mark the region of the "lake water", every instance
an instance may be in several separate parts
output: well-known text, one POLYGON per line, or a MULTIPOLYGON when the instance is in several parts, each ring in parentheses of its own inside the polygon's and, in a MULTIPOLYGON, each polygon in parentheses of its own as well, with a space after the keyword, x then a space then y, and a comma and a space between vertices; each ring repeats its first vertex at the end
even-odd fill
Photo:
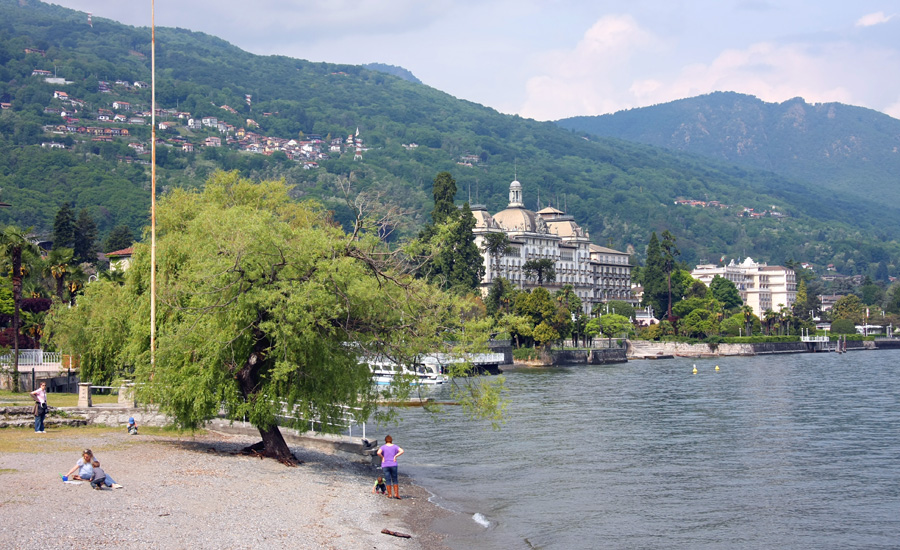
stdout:
POLYGON ((376 429, 379 440, 388 431, 405 450, 400 469, 433 492, 436 503, 459 513, 445 525, 453 548, 504 549, 683 548, 900 549, 900 354, 900 350, 726 358, 637 361, 619 365, 512 370, 505 374, 511 402, 502 431, 462 419, 460 410, 451 406, 437 423, 420 410, 407 411, 400 426, 376 429))

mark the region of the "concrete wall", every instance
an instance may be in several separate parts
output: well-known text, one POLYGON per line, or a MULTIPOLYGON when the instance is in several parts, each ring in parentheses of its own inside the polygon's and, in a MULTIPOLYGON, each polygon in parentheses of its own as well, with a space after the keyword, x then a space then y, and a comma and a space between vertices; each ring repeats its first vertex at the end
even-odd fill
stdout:
POLYGON ((504 360, 503 364, 511 364, 514 362, 513 355, 513 349, 510 340, 492 340, 488 342, 489 349, 494 353, 504 353, 504 360))
MULTIPOLYGON (((749 343, 721 343, 717 345, 702 343, 692 344, 676 342, 653 342, 653 348, 665 355, 688 357, 744 356, 791 353, 805 353, 813 351, 808 344, 803 342, 749 343)), ((846 343, 848 350, 876 349, 875 343, 870 341, 850 341, 846 343)))
POLYGON ((624 348, 598 349, 591 350, 590 360, 590 364, 606 364, 625 363, 627 362, 626 349, 624 348))

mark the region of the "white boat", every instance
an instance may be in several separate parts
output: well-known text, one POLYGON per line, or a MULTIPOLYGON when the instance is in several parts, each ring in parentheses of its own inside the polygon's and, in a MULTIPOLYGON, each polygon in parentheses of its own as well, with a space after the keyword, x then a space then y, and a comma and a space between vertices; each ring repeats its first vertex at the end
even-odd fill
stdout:
POLYGON ((376 385, 390 385, 397 375, 411 375, 415 377, 413 383, 417 385, 439 385, 449 382, 449 377, 442 372, 442 366, 431 357, 426 357, 423 362, 417 363, 413 366, 400 365, 390 360, 383 358, 368 361, 376 385))

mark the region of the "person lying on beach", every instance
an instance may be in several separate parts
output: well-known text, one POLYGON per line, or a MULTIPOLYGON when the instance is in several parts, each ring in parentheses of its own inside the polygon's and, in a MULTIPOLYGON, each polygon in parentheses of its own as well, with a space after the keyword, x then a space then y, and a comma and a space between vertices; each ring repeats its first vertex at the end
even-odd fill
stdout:
POLYGON ((92 476, 90 480, 91 485, 92 489, 101 490, 106 480, 106 475, 104 471, 100 467, 99 461, 95 459, 92 463, 92 476))
POLYGON ((372 491, 374 493, 379 492, 382 494, 386 494, 386 485, 383 476, 378 476, 372 491))
MULTIPOLYGON (((93 462, 96 458, 90 449, 84 449, 82 452, 82 458, 78 460, 76 464, 65 476, 70 480, 78 480, 91 481, 93 477, 93 462)), ((117 489, 122 487, 113 480, 110 476, 105 474, 105 479, 104 483, 108 486, 117 489)))

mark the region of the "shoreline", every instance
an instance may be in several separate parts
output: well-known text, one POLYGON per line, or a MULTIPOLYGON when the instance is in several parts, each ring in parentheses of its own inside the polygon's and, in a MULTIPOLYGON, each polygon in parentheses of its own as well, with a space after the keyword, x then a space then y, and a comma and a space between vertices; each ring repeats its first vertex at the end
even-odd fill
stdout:
POLYGON ((400 501, 370 493, 378 470, 370 465, 352 462, 334 454, 291 444, 291 450, 304 463, 293 469, 273 460, 236 454, 242 448, 257 441, 258 437, 209 431, 190 435, 170 435, 160 432, 130 436, 118 429, 96 428, 52 428, 44 435, 25 429, 6 428, 0 431, 0 482, 5 487, 0 500, 0 538, 7 548, 66 548, 88 546, 103 548, 297 548, 450 550, 444 540, 451 534, 434 528, 456 514, 429 501, 431 493, 401 472, 400 501), (87 484, 65 484, 58 478, 75 464, 83 447, 92 449, 104 468, 124 489, 95 491, 87 484), (380 532, 384 529, 412 535, 410 539, 397 538, 380 532))

